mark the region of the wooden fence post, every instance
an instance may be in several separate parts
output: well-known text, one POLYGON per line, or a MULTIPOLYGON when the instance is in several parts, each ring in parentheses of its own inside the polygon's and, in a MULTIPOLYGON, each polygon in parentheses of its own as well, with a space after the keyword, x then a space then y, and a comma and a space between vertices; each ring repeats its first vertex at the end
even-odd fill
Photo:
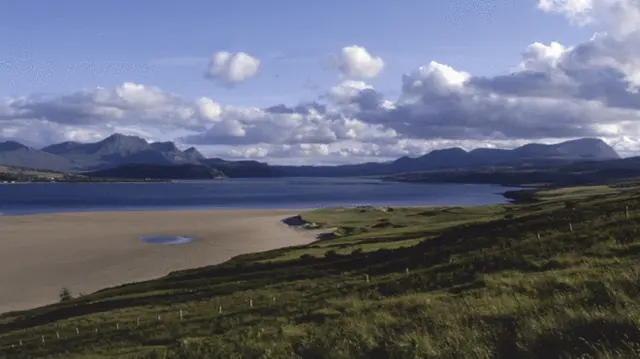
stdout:
POLYGON ((58 331, 56 331, 56 337, 59 341, 60 338, 60 335, 58 331))
POLYGON ((629 207, 627 204, 625 207, 625 218, 627 218, 628 220, 629 216, 629 207))
POLYGON ((222 312, 222 306, 219 306, 218 309, 218 313, 221 314, 222 312))
POLYGON ((569 229, 571 233, 574 233, 573 227, 571 221, 569 224, 569 229))
POLYGON ((368 284, 370 281, 369 275, 367 274, 365 274, 365 279, 368 284))
POLYGON ((79 329, 80 328, 76 327, 76 334, 79 335, 80 334, 79 329))
POLYGON ((252 299, 249 299, 249 307, 252 308, 253 308, 253 303, 252 299))
POLYGON ((405 268, 405 273, 408 274, 409 274, 409 268, 405 268))
POLYGON ((183 311, 181 310, 179 310, 179 317, 181 321, 183 318, 183 311))

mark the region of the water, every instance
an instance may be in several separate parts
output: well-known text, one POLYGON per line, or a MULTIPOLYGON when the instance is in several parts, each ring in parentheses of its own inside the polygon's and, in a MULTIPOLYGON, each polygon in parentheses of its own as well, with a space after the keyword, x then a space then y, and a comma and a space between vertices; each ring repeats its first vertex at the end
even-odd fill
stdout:
POLYGON ((168 245, 177 245, 190 243, 194 238, 179 236, 157 235, 155 236, 148 236, 140 238, 140 241, 147 243, 153 244, 168 245))
POLYGON ((62 212, 119 210, 215 209, 262 209, 273 208, 292 209, 366 205, 379 206, 466 205, 479 205, 506 202, 501 194, 510 188, 490 185, 456 184, 417 184, 385 182, 374 179, 281 178, 273 179, 240 179, 197 181, 182 181, 171 183, 75 183, 9 184, 0 185, 0 214, 9 215, 62 212))

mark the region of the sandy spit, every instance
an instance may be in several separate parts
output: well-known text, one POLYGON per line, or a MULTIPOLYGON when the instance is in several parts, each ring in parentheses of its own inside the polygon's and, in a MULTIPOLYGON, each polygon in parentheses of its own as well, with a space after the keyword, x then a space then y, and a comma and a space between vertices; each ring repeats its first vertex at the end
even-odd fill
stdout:
POLYGON ((0 312, 27 309, 56 302, 61 288, 66 286, 74 293, 89 293, 110 286, 160 277, 172 271, 221 263, 237 255, 295 245, 306 244, 315 240, 315 233, 291 229, 280 221, 286 217, 297 214, 300 210, 204 210, 200 211, 136 211, 46 214, 22 216, 0 216, 0 312), (181 245, 160 245, 141 242, 138 238, 151 235, 175 235, 196 238, 193 242, 181 245))

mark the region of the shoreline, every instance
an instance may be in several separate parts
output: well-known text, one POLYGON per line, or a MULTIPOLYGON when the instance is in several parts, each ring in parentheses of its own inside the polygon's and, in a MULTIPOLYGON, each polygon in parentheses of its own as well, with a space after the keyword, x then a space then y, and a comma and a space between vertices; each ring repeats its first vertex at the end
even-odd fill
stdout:
POLYGON ((73 212, 0 216, 0 262, 4 264, 0 276, 0 313, 23 310, 55 303, 62 288, 68 288, 75 295, 81 292, 87 294, 109 287, 163 277, 172 272, 223 263, 239 255, 311 243, 317 240, 314 231, 299 230, 284 223, 284 219, 306 211, 301 209, 217 209, 207 210, 73 212), (154 235, 184 236, 194 238, 193 242, 177 245, 146 244, 139 238, 154 235))
POLYGON ((326 207, 309 208, 311 207, 291 208, 254 208, 232 207, 207 207, 187 206, 185 207, 149 207, 111 208, 103 208, 82 210, 78 208, 61 208, 57 210, 37 212, 33 211, 17 212, 15 210, 7 212, 0 212, 0 217, 18 217, 61 214, 105 213, 110 213, 121 212, 125 213, 136 212, 182 212, 222 211, 246 211, 250 212, 261 211, 272 211, 276 212, 281 211, 288 213, 310 211, 326 207))

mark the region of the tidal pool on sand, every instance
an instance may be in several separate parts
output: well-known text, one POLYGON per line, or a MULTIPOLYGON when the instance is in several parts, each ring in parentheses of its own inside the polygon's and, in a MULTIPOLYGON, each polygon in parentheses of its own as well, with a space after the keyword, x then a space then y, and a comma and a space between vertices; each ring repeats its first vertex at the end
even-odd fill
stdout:
POLYGON ((185 244, 193 241, 193 238, 181 236, 161 235, 157 235, 153 236, 149 236, 141 237, 140 240, 147 243, 165 245, 176 245, 185 244))

